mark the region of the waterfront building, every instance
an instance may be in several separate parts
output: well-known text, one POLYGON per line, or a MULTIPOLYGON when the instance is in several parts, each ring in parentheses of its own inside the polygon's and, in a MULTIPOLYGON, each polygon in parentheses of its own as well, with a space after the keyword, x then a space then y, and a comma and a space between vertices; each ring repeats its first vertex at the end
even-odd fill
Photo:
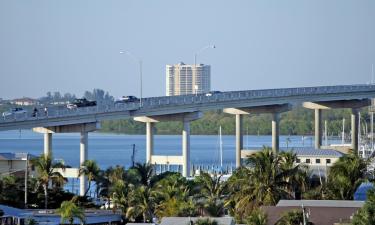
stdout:
POLYGON ((9 102, 12 104, 23 106, 26 106, 39 105, 39 101, 38 100, 26 97, 23 98, 15 99, 14 99, 9 102))
POLYGON ((166 65, 166 95, 169 96, 180 95, 197 94, 206 93, 210 91, 210 77, 211 69, 210 65, 199 64, 193 65, 195 64, 189 65, 185 64, 183 62, 173 65, 166 65))
POLYGON ((30 163, 30 159, 37 157, 36 156, 26 153, 0 153, 0 176, 13 175, 17 176, 22 177, 24 176, 26 165, 31 175, 35 175, 35 171, 34 166, 30 163))

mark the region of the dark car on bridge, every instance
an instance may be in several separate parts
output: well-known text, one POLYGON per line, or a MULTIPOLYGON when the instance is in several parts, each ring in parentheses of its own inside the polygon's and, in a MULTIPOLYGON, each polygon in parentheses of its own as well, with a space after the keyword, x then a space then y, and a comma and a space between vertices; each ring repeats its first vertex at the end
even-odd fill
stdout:
POLYGON ((70 102, 67 106, 67 108, 72 109, 83 107, 97 106, 95 105, 97 105, 96 101, 90 101, 85 98, 81 98, 83 99, 75 99, 71 104, 70 102))
POLYGON ((119 100, 115 101, 115 104, 131 103, 135 102, 135 103, 140 101, 139 98, 138 98, 134 96, 122 96, 119 100))

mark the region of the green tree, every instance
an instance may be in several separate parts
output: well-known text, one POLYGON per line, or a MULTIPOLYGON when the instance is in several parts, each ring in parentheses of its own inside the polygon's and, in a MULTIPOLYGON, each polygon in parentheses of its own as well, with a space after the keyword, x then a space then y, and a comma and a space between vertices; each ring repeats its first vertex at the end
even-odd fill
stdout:
POLYGON ((156 202, 155 213, 158 218, 176 216, 197 216, 197 211, 196 206, 191 197, 192 193, 190 186, 187 180, 178 173, 166 173, 166 177, 157 182, 154 187, 154 191, 156 198, 156 202))
POLYGON ((229 184, 231 192, 228 200, 225 205, 230 209, 230 213, 235 216, 237 221, 241 221, 249 215, 254 208, 263 205, 274 205, 281 199, 291 199, 295 198, 295 191, 304 189, 307 173, 304 166, 294 164, 296 157, 294 153, 276 153, 266 146, 262 151, 249 156, 246 162, 247 166, 238 169, 229 180, 229 184))
POLYGON ((74 218, 78 218, 80 220, 81 224, 83 224, 85 220, 85 217, 84 210, 79 207, 72 201, 63 201, 61 205, 56 211, 61 217, 61 223, 63 223, 66 221, 67 221, 72 225, 74 221, 74 218))
POLYGON ((375 225, 375 190, 374 188, 370 190, 369 190, 367 194, 367 199, 364 205, 361 209, 359 209, 357 213, 354 215, 352 223, 354 225, 375 225))
POLYGON ((84 175, 86 175, 88 180, 88 186, 84 194, 85 197, 89 191, 91 187, 91 182, 95 181, 95 182, 99 180, 100 170, 100 169, 96 161, 92 160, 86 160, 83 164, 79 170, 79 176, 84 175))
POLYGON ((199 219, 194 222, 194 225, 219 225, 217 221, 216 220, 212 220, 208 218, 204 218, 206 219, 199 219))
POLYGON ((303 212, 300 210, 291 210, 293 211, 289 211, 283 214, 281 218, 279 219, 275 225, 303 225, 304 220, 303 217, 303 212))
POLYGON ((352 152, 352 153, 345 155, 333 164, 329 171, 328 177, 328 181, 327 185, 329 198, 344 200, 352 200, 355 191, 361 183, 365 181, 365 174, 367 166, 367 162, 352 152))
POLYGON ((198 185, 199 192, 196 196, 198 199, 198 203, 201 199, 201 203, 206 212, 210 216, 220 216, 224 214, 224 202, 226 198, 228 193, 227 188, 227 183, 220 180, 222 176, 218 176, 215 173, 212 178, 208 173, 201 173, 201 175, 195 178, 198 185))
POLYGON ((246 224, 249 225, 267 225, 267 215, 264 213, 265 212, 259 209, 257 209, 253 211, 252 212, 248 218, 246 220, 246 224))
POLYGON ((45 207, 47 210, 48 206, 48 187, 49 181, 53 181, 51 182, 57 184, 60 188, 65 181, 64 177, 58 172, 54 169, 61 168, 65 168, 63 164, 59 163, 53 163, 52 157, 51 154, 46 155, 42 154, 41 156, 36 158, 32 159, 32 163, 36 168, 37 170, 38 182, 43 186, 45 199, 44 200, 45 207))

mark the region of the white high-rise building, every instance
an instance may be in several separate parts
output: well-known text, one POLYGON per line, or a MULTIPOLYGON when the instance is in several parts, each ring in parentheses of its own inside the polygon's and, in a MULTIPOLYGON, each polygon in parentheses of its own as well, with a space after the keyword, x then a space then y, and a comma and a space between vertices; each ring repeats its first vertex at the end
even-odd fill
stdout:
POLYGON ((195 94, 206 93, 210 91, 210 65, 198 64, 196 66, 192 65, 187 65, 182 62, 175 65, 166 65, 166 95, 169 96, 180 95, 195 94))

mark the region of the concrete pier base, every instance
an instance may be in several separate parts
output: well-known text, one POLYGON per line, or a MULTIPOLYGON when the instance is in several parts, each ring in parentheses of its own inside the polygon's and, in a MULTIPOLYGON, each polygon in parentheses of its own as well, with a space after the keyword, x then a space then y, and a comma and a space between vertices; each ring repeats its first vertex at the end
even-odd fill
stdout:
POLYGON ((322 109, 315 109, 315 120, 314 118, 315 126, 315 130, 314 128, 315 134, 315 149, 320 149, 322 144, 322 120, 321 116, 322 112, 322 109))
POLYGON ((357 152, 358 153, 359 140, 358 135, 359 117, 359 110, 357 109, 352 109, 351 118, 351 149, 357 152))
MULTIPOLYGON (((84 163, 87 159, 88 153, 88 132, 81 132, 80 137, 80 167, 82 168, 84 163)), ((87 176, 82 174, 80 177, 80 196, 84 196, 85 193, 87 188, 87 176)))
POLYGON ((196 112, 183 113, 162 115, 150 116, 135 117, 134 120, 141 122, 146 123, 146 159, 147 163, 153 164, 168 165, 182 165, 182 175, 186 177, 190 177, 190 122, 198 119, 202 117, 202 113, 198 111, 196 112), (154 151, 153 149, 154 145, 154 139, 153 135, 154 123, 162 122, 165 121, 183 121, 182 140, 182 155, 178 156, 158 155, 153 155, 154 151))
POLYGON ((154 127, 154 123, 150 122, 147 122, 146 125, 146 163, 151 163, 151 159, 153 154, 154 142, 154 136, 153 131, 154 127))
POLYGON ((236 162, 236 166, 237 168, 241 166, 241 151, 243 148, 243 115, 241 114, 236 114, 236 148, 235 152, 236 162))
POLYGON ((183 161, 183 166, 182 164, 183 170, 182 175, 185 177, 189 177, 190 175, 190 122, 185 121, 183 122, 182 141, 182 149, 183 155, 182 153, 183 161))
POLYGON ((52 152, 52 133, 46 132, 44 134, 44 155, 47 156, 51 154, 52 152))
POLYGON ((272 149, 274 152, 278 152, 279 148, 279 113, 273 113, 272 116, 272 149))

